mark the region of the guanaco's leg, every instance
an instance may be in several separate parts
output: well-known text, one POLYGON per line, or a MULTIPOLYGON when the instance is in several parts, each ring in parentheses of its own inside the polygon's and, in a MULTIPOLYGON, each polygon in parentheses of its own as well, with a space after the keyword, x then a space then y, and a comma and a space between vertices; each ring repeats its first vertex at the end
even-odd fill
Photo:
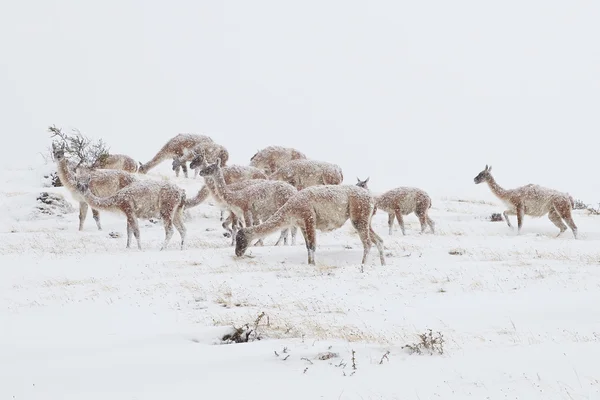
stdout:
POLYGON ((130 222, 130 220, 131 219, 127 218, 127 237, 126 248, 130 248, 131 241, 133 234, 133 227, 130 222))
POLYGON ((185 245, 186 231, 187 231, 185 226, 183 222, 183 208, 179 207, 176 211, 174 216, 173 223, 175 227, 178 231, 180 235, 181 239, 181 248, 183 251, 184 243, 185 245))
POLYGON ((389 213, 388 215, 388 219, 389 235, 391 236, 393 233, 393 224, 395 216, 395 214, 393 213, 389 213))
POLYGON ((188 169, 185 161, 184 160, 181 164, 181 167, 183 171, 185 178, 188 178, 188 169))
POLYGON ((282 230, 279 237, 274 246, 278 246, 281 241, 283 241, 283 245, 287 245, 287 239, 289 231, 289 229, 287 228, 283 230, 282 230))
MULTIPOLYGON (((133 232, 134 235, 137 241, 139 251, 141 249, 140 232, 137 218, 134 213, 132 208, 127 208, 123 210, 126 214, 127 220, 128 225, 133 232)), ((129 241, 127 247, 129 247, 129 241)))
POLYGON ((95 220, 98 230, 102 230, 99 211, 93 208, 92 209, 92 215, 94 220, 95 220))
POLYGON ((383 241, 381 237, 376 233, 374 231, 370 225, 369 231, 370 235, 370 237, 375 244, 379 252, 381 265, 386 265, 385 260, 383 244, 383 241))
POLYGON ((88 209, 89 205, 85 202, 80 202, 79 215, 79 231, 83 230, 83 228, 86 216, 87 216, 88 209))
POLYGON ((315 265, 315 261, 316 241, 316 233, 315 218, 311 218, 305 223, 306 227, 305 226, 306 233, 305 235, 307 251, 308 251, 308 264, 315 265))
POLYGON ((570 204, 569 204, 564 207, 564 211, 562 210, 561 214, 560 214, 562 218, 567 224, 571 229, 574 235, 575 239, 577 239, 577 235, 578 229, 572 218, 572 213, 571 209, 570 204))
POLYGON ((165 231, 165 238, 163 244, 160 249, 161 251, 167 248, 167 246, 172 237, 174 232, 173 227, 173 211, 169 210, 169 211, 161 213, 162 218, 165 231))
POLYGON ((426 214, 427 223, 430 228, 432 233, 435 233, 435 222, 427 215, 426 214))
POLYGON ((519 204, 517 207, 517 217, 518 229, 518 233, 520 233, 522 226, 524 215, 524 206, 523 204, 519 204))
POLYGON ((368 221, 362 221, 359 219, 355 219, 357 220, 352 220, 352 224, 357 231, 363 245, 363 257, 360 265, 363 265, 367 262, 371 247, 372 247, 372 242, 370 236, 370 230, 368 221))
POLYGON ((423 211, 418 211, 418 215, 417 213, 415 213, 417 216, 419 220, 421 227, 421 234, 423 234, 424 233, 427 226, 427 218, 423 211))
POLYGON ((405 227, 402 214, 400 210, 396 208, 395 212, 396 218, 401 229, 403 235, 405 235, 405 227))
POLYGON ((567 227, 556 210, 556 209, 552 208, 548 213, 548 217, 553 224, 560 229, 560 231, 557 236, 557 237, 561 235, 564 231, 566 231, 567 227))
POLYGON ((510 221, 509 216, 510 215, 516 215, 516 212, 513 210, 508 209, 510 210, 505 210, 503 213, 505 219, 507 223, 508 227, 512 229, 513 227, 510 221))

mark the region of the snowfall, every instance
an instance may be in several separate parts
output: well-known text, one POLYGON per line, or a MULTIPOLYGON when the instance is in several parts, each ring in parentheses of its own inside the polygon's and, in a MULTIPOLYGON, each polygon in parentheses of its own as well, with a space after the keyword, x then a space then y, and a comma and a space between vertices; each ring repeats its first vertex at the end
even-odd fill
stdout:
MULTIPOLYGON (((599 2, 376 1, 308 0, 298 2, 255 0, 165 2, 109 0, 101 2, 31 0, 7 3, 0 14, 0 107, 2 119, 0 154, 0 399, 236 399, 416 399, 560 399, 583 400, 600 399, 600 217, 583 210, 574 211, 578 239, 568 230, 557 238, 558 229, 546 218, 525 217, 521 235, 490 216, 506 209, 485 184, 475 185, 472 179, 489 163, 499 184, 508 188, 534 183, 566 192, 597 209, 600 198, 600 182, 597 178, 600 95, 599 2), (349 222, 335 232, 317 233, 316 266, 307 265, 307 253, 301 234, 294 246, 274 246, 278 233, 268 236, 263 247, 250 247, 245 257, 236 257, 211 199, 184 212, 188 235, 186 249, 180 250, 176 231, 167 250, 159 251, 165 233, 160 221, 139 221, 143 250, 126 249, 126 224, 123 215, 101 211, 103 230, 97 230, 90 210, 83 231, 78 231, 78 205, 64 188, 51 188, 47 177, 56 167, 45 157, 51 140, 46 128, 54 124, 67 132, 74 127, 90 138, 104 140, 112 150, 146 163, 170 137, 186 132, 208 135, 228 149, 231 164, 247 165, 256 150, 272 145, 294 147, 314 159, 336 163, 343 169, 345 185, 370 176, 369 185, 375 194, 400 186, 421 187, 431 195, 436 232, 421 234, 416 216, 405 216, 406 236, 396 224, 390 237, 385 213, 378 211, 372 225, 384 241, 387 265, 381 267, 375 247, 361 271, 362 244, 349 222), (236 344, 223 339, 240 328, 250 341, 236 344), (422 335, 431 335, 436 346, 422 349, 422 335)), ((202 178, 176 178, 168 160, 142 178, 170 179, 192 196, 203 186, 202 178)))
MULTIPOLYGON (((219 209, 208 202, 186 211, 188 241, 183 251, 178 248, 176 232, 167 251, 158 251, 165 233, 160 222, 144 221, 140 227, 144 250, 125 249, 125 220, 121 215, 102 212, 103 231, 98 231, 89 211, 84 230, 79 233, 77 205, 64 188, 51 188, 44 176, 53 170, 53 163, 41 163, 35 168, 6 170, 1 194, 3 214, 1 239, 0 300, 0 397, 20 399, 193 398, 395 399, 459 398, 600 399, 599 367, 600 237, 598 218, 582 210, 574 212, 581 238, 574 240, 569 230, 556 239, 557 230, 547 218, 526 218, 521 236, 510 230, 504 222, 490 222, 491 213, 502 211, 501 204, 469 198, 434 197, 430 215, 437 224, 436 234, 420 234, 416 216, 406 216, 406 237, 396 225, 392 237, 387 233, 387 216, 380 211, 373 220, 374 229, 384 238, 387 266, 380 266, 374 246, 369 263, 360 271, 361 243, 349 222, 337 231, 318 234, 317 266, 306 265, 307 254, 300 234, 295 246, 273 246, 279 233, 267 237, 263 247, 251 247, 248 256, 237 258, 219 223, 219 209), (428 330, 443 343, 433 351, 411 352, 407 345, 414 346, 428 330), (222 337, 247 324, 254 330, 248 343, 227 343, 222 337), (43 191, 68 200, 67 205, 48 205, 37 199, 43 191)), ((193 195, 202 185, 202 178, 176 178, 165 163, 143 179, 171 179, 193 195)))

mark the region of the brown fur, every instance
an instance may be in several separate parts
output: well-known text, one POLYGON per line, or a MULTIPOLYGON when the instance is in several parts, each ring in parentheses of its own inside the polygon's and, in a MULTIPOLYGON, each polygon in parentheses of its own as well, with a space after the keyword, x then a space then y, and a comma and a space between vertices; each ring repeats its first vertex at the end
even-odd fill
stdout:
POLYGON ((134 173, 138 171, 138 165, 134 159, 126 155, 120 154, 111 154, 104 157, 99 158, 91 167, 93 169, 111 169, 122 170, 127 172, 134 173))
MULTIPOLYGON (((109 196, 114 194, 119 190, 138 180, 135 176, 127 172, 119 170, 92 170, 80 168, 77 175, 89 177, 89 187, 92 193, 97 196, 109 196)), ((79 203, 79 231, 83 230, 84 224, 87 214, 88 208, 88 204, 80 193, 76 190, 76 175, 72 169, 64 155, 64 150, 53 145, 53 150, 54 156, 57 166, 57 172, 60 180, 63 185, 79 203)), ((99 211, 95 208, 91 206, 93 217, 96 223, 98 230, 102 230, 99 211)))
POLYGON ((209 137, 205 135, 189 134, 179 134, 170 139, 150 161, 139 166, 138 173, 146 174, 151 169, 157 166, 159 163, 168 158, 173 159, 182 157, 190 153, 196 146, 207 143, 213 143, 213 140, 209 137))
MULTIPOLYGON (((297 192, 294 187, 284 182, 280 182, 267 180, 259 180, 255 183, 239 189, 233 190, 226 184, 220 164, 219 158, 216 163, 207 166, 200 170, 199 174, 204 177, 213 197, 219 201, 229 209, 236 217, 244 220, 246 226, 251 226, 260 220, 265 220, 278 210, 285 202, 297 192)), ((237 228, 237 224, 232 223, 232 238, 235 242, 237 228)), ((292 243, 295 244, 295 226, 292 229, 292 243)), ((286 226, 281 234, 280 239, 283 237, 286 226)))
POLYGON ((478 174, 474 179, 476 185, 486 181, 491 190, 508 208, 503 214, 509 227, 512 228, 508 215, 517 215, 518 227, 518 234, 521 231, 524 215, 539 217, 543 216, 547 214, 551 222, 560 229, 558 236, 564 232, 567 228, 564 222, 570 227, 573 232, 575 238, 577 238, 577 227, 574 222, 572 216, 572 209, 574 205, 573 198, 568 194, 534 184, 530 184, 512 189, 508 190, 501 187, 496 182, 491 173, 492 167, 486 165, 485 169, 478 174))
POLYGON ((172 165, 172 167, 178 178, 180 168, 183 169, 184 175, 187 179, 188 174, 186 162, 190 160, 190 169, 194 170, 194 178, 197 177, 199 170, 204 162, 213 163, 218 159, 221 159, 221 165, 225 167, 229 159, 229 154, 227 149, 223 146, 216 143, 204 143, 193 148, 190 153, 178 158, 174 158, 172 165))
MULTIPOLYGON (((428 225, 433 233, 435 233, 435 222, 428 216, 428 212, 431 206, 431 198, 425 191, 418 188, 406 187, 399 187, 388 191, 376 197, 376 206, 374 211, 380 209, 388 213, 389 236, 393 234, 393 226, 394 218, 397 219, 403 235, 406 235, 403 216, 413 213, 418 217, 421 227, 421 234, 425 231, 428 225)), ((356 186, 368 189, 368 178, 362 182, 358 177, 356 186)))
POLYGON ((326 162, 313 160, 301 159, 289 161, 269 177, 272 180, 278 180, 286 182, 301 190, 307 187, 318 185, 340 185, 343 181, 343 174, 341 169, 338 165, 326 162))
MULTIPOLYGON (((226 185, 251 179, 258 180, 262 179, 266 181, 267 177, 261 170, 249 166, 231 165, 229 166, 221 167, 226 185)), ((192 208, 202 203, 210 195, 210 191, 205 184, 198 192, 194 198, 189 199, 186 203, 186 208, 192 208)), ((207 165, 206 163, 194 164, 194 168, 198 173, 199 170, 207 165)), ((212 178, 206 177, 204 179, 210 179, 212 178)), ((190 168, 192 168, 192 164, 190 164, 190 168)))
POLYGON ((371 221, 375 200, 369 192, 352 185, 322 185, 307 188, 300 191, 292 197, 274 214, 263 223, 256 226, 244 228, 238 231, 236 242, 236 256, 243 256, 251 240, 263 237, 285 226, 296 225, 301 229, 305 240, 308 253, 308 264, 315 264, 314 256, 316 249, 316 230, 327 232, 338 229, 349 219, 358 233, 363 245, 363 253, 362 264, 366 263, 373 241, 379 250, 381 265, 385 265, 385 259, 383 251, 383 240, 372 230, 371 221))
POLYGON ((307 158, 305 154, 295 149, 279 146, 269 146, 259 151, 251 157, 249 165, 263 170, 267 174, 272 174, 288 162, 294 160, 307 158))
POLYGON ((183 214, 185 199, 185 191, 171 182, 149 180, 137 181, 122 189, 112 196, 104 197, 95 196, 89 189, 89 179, 82 179, 77 182, 77 189, 91 206, 98 209, 113 211, 119 211, 126 215, 127 223, 127 249, 130 246, 132 234, 136 237, 138 248, 141 249, 140 233, 138 223, 138 218, 148 219, 157 217, 161 218, 165 229, 165 238, 161 250, 166 248, 173 234, 173 224, 181 235, 181 248, 183 249, 186 234, 186 230, 183 220, 183 214))

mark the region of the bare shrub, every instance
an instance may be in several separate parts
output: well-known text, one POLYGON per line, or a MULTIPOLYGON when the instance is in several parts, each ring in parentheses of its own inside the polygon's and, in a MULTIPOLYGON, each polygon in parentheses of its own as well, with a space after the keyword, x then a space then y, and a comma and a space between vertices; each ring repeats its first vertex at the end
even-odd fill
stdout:
POLYGON ((588 205, 581 200, 580 199, 576 199, 575 201, 574 199, 574 204, 573 208, 574 210, 587 209, 588 207, 588 205))
MULTIPOLYGON (((65 133, 59 128, 53 125, 48 128, 53 140, 53 145, 60 148, 64 148, 66 157, 72 160, 76 163, 76 168, 82 166, 87 168, 91 168, 93 164, 100 160, 105 159, 109 154, 109 148, 101 138, 95 141, 85 136, 78 130, 74 128, 72 134, 65 133)), ((54 155, 52 148, 48 149, 54 162, 54 155)))
POLYGON ((431 355, 435 353, 442 354, 445 352, 443 346, 445 342, 443 336, 441 332, 437 332, 435 337, 431 329, 428 329, 427 332, 418 335, 420 341, 412 344, 403 345, 402 349, 406 348, 410 354, 415 354, 413 353, 422 354, 426 351, 431 355))
MULTIPOLYGON (((258 315, 251 328, 250 323, 245 324, 240 327, 233 327, 233 332, 225 335, 221 338, 222 343, 226 344, 235 343, 243 343, 252 342, 258 340, 262 340, 262 335, 258 330, 261 320, 267 315, 263 312, 258 315)), ((267 321, 266 325, 269 326, 269 319, 267 316, 267 321)))
POLYGON ((589 214, 594 215, 600 215, 600 204, 599 202, 598 207, 594 208, 594 207, 585 203, 581 200, 580 199, 576 199, 575 201, 574 199, 574 204, 573 209, 576 210, 584 210, 588 211, 589 214))
POLYGON ((44 176, 43 177, 42 185, 45 187, 62 187, 63 185, 61 181, 60 180, 58 173, 56 171, 44 176))

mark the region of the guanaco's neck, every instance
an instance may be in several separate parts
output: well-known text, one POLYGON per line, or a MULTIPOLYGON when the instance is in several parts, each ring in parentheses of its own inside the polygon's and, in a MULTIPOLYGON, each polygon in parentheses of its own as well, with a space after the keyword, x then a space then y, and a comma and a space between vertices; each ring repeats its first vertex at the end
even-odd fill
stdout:
POLYGON ((207 187, 214 197, 218 200, 222 201, 222 196, 219 190, 217 189, 216 184, 214 178, 210 176, 205 176, 207 177, 204 177, 206 187, 207 187))
POLYGON ((64 186, 70 188, 74 188, 75 183, 74 178, 68 166, 66 158, 63 158, 58 161, 57 170, 60 179, 64 186))
POLYGON ((92 207, 98 209, 111 209, 115 207, 114 199, 111 197, 102 198, 95 195, 88 189, 82 194, 88 204, 92 207))
POLYGON ((216 191, 223 200, 225 202, 229 204, 233 204, 235 200, 234 192, 227 188, 226 182, 225 182, 223 173, 220 168, 217 173, 213 177, 216 191))
POLYGON ((508 191, 500 186, 491 175, 490 175, 488 179, 486 180, 488 185, 490 189, 497 197, 502 199, 508 197, 508 191))
POLYGON ((291 216, 289 214, 289 204, 285 204, 264 222, 258 225, 247 228, 247 232, 252 239, 252 240, 257 239, 263 238, 268 235, 279 230, 288 223, 291 216))

